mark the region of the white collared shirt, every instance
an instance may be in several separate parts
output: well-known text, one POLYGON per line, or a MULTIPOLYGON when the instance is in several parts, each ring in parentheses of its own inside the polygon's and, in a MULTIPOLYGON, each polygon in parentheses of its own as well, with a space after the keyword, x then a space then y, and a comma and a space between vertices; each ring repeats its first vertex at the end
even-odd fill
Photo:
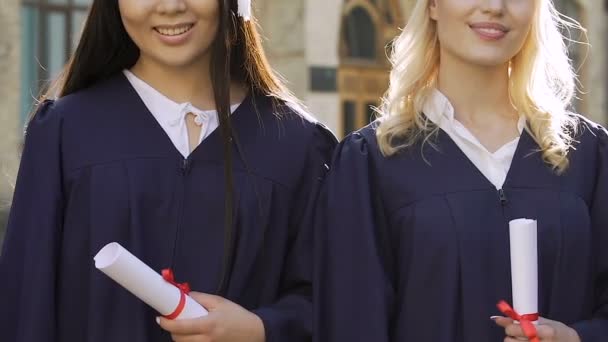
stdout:
MULTIPOLYGON (((434 89, 424 105, 423 110, 424 114, 436 125, 448 134, 455 143, 462 151, 481 172, 497 189, 501 189, 504 183, 515 153, 519 141, 519 137, 507 143, 494 152, 489 152, 469 130, 461 123, 455 119, 454 109, 447 97, 438 90, 434 89)), ((520 136, 526 124, 525 118, 521 115, 517 124, 520 136)))
MULTIPOLYGON (((128 70, 123 70, 123 73, 136 91, 150 112, 155 118, 166 133, 178 151, 186 158, 191 154, 190 150, 186 120, 187 114, 192 113, 195 117, 195 122, 202 127, 197 146, 214 131, 219 127, 219 120, 217 111, 213 110, 201 110, 195 107, 190 102, 182 103, 178 103, 168 98, 128 70)), ((239 104, 231 105, 231 112, 235 111, 239 104)))

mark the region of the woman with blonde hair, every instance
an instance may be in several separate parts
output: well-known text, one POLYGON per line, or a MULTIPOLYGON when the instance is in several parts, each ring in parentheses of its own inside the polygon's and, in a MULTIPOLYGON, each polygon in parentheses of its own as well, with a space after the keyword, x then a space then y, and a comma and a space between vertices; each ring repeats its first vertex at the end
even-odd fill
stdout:
POLYGON ((550 0, 418 0, 406 28, 394 43, 390 86, 380 110, 381 119, 346 138, 338 148, 323 193, 316 236, 315 331, 318 341, 397 341, 462 342, 527 340, 522 328, 506 317, 488 319, 499 313, 495 304, 501 299, 511 300, 509 221, 516 218, 530 218, 538 221, 539 314, 538 341, 608 341, 608 170, 608 134, 604 128, 568 111, 575 88, 575 77, 559 26, 570 23, 561 18, 550 0))

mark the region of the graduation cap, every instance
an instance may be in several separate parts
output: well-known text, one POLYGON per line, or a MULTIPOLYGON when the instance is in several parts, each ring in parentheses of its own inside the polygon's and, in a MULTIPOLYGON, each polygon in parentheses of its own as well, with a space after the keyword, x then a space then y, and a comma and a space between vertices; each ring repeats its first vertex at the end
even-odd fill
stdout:
POLYGON ((244 19, 245 21, 249 21, 251 17, 251 0, 238 0, 238 15, 244 19))

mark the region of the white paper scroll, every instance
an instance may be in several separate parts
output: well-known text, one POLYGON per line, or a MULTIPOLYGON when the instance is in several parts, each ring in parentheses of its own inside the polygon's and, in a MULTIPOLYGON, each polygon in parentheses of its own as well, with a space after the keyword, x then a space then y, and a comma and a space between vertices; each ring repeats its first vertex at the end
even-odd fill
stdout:
MULTIPOLYGON (((177 287, 164 280, 160 274, 156 272, 120 245, 120 244, 113 242, 102 248, 94 258, 96 268, 104 273, 144 302, 156 310, 162 315, 168 315, 174 312, 180 302, 181 292, 177 287)), ((186 295, 186 303, 183 310, 176 319, 187 319, 205 316, 209 313, 199 304, 190 297, 186 295)))
POLYGON ((537 223, 535 220, 523 219, 518 219, 510 222, 510 248, 513 302, 513 308, 519 315, 533 314, 538 313, 538 263, 537 240, 537 223))

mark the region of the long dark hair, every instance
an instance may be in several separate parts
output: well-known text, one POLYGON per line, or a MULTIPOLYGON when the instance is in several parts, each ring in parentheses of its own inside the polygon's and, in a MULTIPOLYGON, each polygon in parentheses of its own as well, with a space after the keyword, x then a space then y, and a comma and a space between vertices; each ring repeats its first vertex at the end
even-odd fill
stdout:
MULTIPOLYGON (((237 150, 245 162, 238 143, 238 138, 233 132, 230 117, 230 87, 231 81, 241 82, 247 85, 252 93, 270 96, 275 100, 297 104, 297 101, 273 72, 264 53, 254 19, 246 21, 236 15, 238 9, 237 0, 219 0, 219 25, 217 35, 211 47, 211 65, 210 69, 212 84, 223 144, 226 194, 225 203, 225 232, 223 266, 217 293, 225 296, 232 267, 235 241, 233 224, 234 190, 232 167, 232 142, 236 143, 237 150)), ((139 57, 139 50, 126 31, 122 22, 117 0, 93 0, 78 46, 59 77, 49 88, 39 101, 49 98, 65 96, 89 87, 135 65, 139 57)), ((280 111, 275 111, 275 115, 280 115, 280 111)))

